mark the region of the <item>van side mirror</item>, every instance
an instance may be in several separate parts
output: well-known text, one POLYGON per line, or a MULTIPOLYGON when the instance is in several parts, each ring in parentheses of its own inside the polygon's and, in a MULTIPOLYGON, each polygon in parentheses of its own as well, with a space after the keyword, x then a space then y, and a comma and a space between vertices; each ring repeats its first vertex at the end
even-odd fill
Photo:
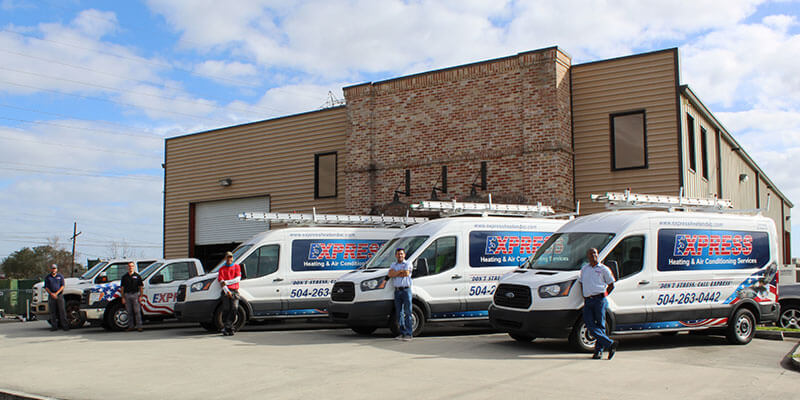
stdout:
POLYGON ((100 274, 102 275, 98 275, 95 279, 95 283, 99 284, 108 282, 108 279, 106 275, 104 274, 100 274))
POLYGON ((415 263, 415 267, 412 273, 412 278, 421 276, 425 276, 429 274, 429 270, 428 266, 427 259, 423 258, 418 258, 415 263))
POLYGON ((617 261, 611 261, 607 262, 606 266, 610 268, 614 276, 615 280, 618 280, 620 275, 619 272, 619 267, 617 261))
POLYGON ((150 283, 153 284, 159 284, 164 283, 164 276, 160 274, 157 275, 150 279, 150 283))

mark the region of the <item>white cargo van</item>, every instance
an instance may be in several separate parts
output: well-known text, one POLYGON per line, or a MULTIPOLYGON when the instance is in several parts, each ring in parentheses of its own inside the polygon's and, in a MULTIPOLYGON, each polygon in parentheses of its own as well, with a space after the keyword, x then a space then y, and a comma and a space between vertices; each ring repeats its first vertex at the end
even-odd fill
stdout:
MULTIPOLYGON (((238 314, 234 324, 238 330, 248 320, 278 319, 296 317, 325 317, 332 284, 344 273, 364 265, 369 258, 387 241, 401 230, 397 228, 332 227, 313 226, 309 227, 292 227, 264 232, 255 236, 234 250, 234 262, 242 266, 242 278, 239 291, 240 299, 238 314)), ((217 331, 222 327, 220 302, 221 288, 217 280, 217 272, 222 262, 208 274, 191 279, 179 286, 175 314, 180 321, 199 322, 206 330, 217 331)), ((306 223, 324 224, 329 223, 359 225, 386 225, 396 223, 412 223, 426 220, 421 218, 354 216, 316 216, 315 220, 306 223)), ((305 223, 292 217, 302 214, 272 214, 282 218, 270 218, 270 222, 284 222, 305 223)))
MULTIPOLYGON (((388 269, 395 260, 395 249, 404 248, 408 259, 414 266, 412 291, 413 301, 413 333, 418 336, 427 322, 485 320, 495 286, 500 277, 516 268, 533 254, 566 220, 550 218, 475 216, 459 216, 434 220, 406 228, 381 249, 377 255, 362 268, 342 276, 333 287, 329 312, 332 319, 346 324, 357 333, 370 334, 378 328, 388 327, 397 334, 397 323, 394 317, 394 291, 391 282, 387 280, 388 269)), ((481 203, 458 203, 467 205, 481 203)))
POLYGON ((594 339, 587 331, 582 318, 583 299, 580 284, 576 283, 588 249, 593 247, 598 249, 601 262, 610 267, 617 278, 613 292, 608 297, 607 330, 614 335, 645 332, 661 332, 667 335, 686 330, 717 329, 724 331, 731 343, 746 344, 753 338, 756 323, 775 321, 779 312, 777 300, 777 266, 778 254, 775 224, 771 219, 759 215, 725 212, 730 202, 716 199, 688 199, 682 197, 608 193, 604 196, 592 196, 599 201, 607 201, 611 207, 637 206, 650 208, 663 206, 667 211, 621 209, 577 218, 565 225, 549 239, 525 265, 500 281, 488 314, 492 325, 507 332, 516 340, 529 341, 537 337, 566 338, 580 351, 593 351, 594 339))

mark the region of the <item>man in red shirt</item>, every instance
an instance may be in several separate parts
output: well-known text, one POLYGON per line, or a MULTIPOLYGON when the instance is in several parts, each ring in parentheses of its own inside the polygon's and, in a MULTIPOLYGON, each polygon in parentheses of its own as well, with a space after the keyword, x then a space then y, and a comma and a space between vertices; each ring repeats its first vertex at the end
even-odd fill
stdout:
POLYGON ((239 295, 238 296, 239 283, 241 276, 241 270, 239 265, 233 263, 233 253, 227 252, 225 258, 225 262, 218 272, 218 279, 222 287, 222 312, 223 328, 222 333, 226 336, 234 336, 234 331, 233 324, 238 311, 239 295))

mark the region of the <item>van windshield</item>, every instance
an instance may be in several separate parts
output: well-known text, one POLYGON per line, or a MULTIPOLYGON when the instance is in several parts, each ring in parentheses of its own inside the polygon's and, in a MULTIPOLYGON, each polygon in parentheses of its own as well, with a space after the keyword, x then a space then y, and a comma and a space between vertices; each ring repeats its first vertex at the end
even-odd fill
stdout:
POLYGON ((579 270, 586 261, 586 253, 591 248, 596 248, 600 252, 611 240, 615 235, 611 233, 585 233, 571 232, 569 233, 557 233, 553 235, 542 245, 538 251, 521 266, 521 268, 532 269, 557 270, 579 270))
POLYGON ((430 236, 412 236, 408 237, 394 238, 380 248, 377 254, 370 259, 362 269, 373 268, 388 268, 396 261, 394 253, 395 254, 396 249, 403 248, 406 254, 406 259, 410 259, 413 254, 430 236))
POLYGON ((151 264, 144 269, 140 272, 139 273, 142 278, 142 279, 146 279, 158 268, 164 264, 161 262, 156 262, 151 264))
MULTIPOLYGON (((254 245, 250 244, 245 244, 238 247, 232 252, 233 254, 234 263, 240 263, 239 258, 248 250, 254 245)), ((224 257, 211 272, 218 272, 218 271, 224 263, 225 261, 224 257)))
POLYGON ((82 275, 81 274, 80 279, 84 280, 88 280, 90 279, 95 275, 103 268, 109 263, 107 262, 100 262, 93 267, 82 275))

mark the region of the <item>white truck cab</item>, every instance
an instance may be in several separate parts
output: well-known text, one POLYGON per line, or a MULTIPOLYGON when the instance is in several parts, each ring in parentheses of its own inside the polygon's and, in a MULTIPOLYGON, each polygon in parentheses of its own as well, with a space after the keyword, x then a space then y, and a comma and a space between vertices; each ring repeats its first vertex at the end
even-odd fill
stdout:
MULTIPOLYGON (((65 278, 64 296, 66 312, 70 327, 74 329, 83 326, 86 320, 80 311, 80 304, 83 291, 93 285, 117 280, 127 272, 127 264, 132 261, 136 264, 138 270, 142 270, 157 260, 153 259, 112 259, 101 261, 79 277, 75 278, 65 278)), ((44 284, 41 282, 34 285, 32 303, 31 308, 40 319, 49 319, 49 295, 44 289, 44 284)))
MULTIPOLYGON (((427 322, 443 322, 485 320, 495 286, 500 277, 516 268, 533 254, 566 220, 540 217, 500 217, 488 216, 457 216, 438 219, 406 228, 384 246, 365 267, 345 274, 334 284, 329 311, 332 320, 345 323, 359 334, 370 334, 379 328, 390 328, 394 333, 399 332, 394 314, 394 288, 387 276, 389 267, 395 260, 395 249, 405 248, 406 257, 414 266, 412 290, 413 335, 421 333, 427 322)), ((482 208, 483 203, 455 203, 455 208, 465 211, 482 208)), ((497 212, 499 204, 485 207, 497 212)), ((531 206, 539 216, 541 210, 536 206, 531 206)), ((450 204, 438 202, 422 202, 427 203, 450 204)))
POLYGON ((568 338, 577 351, 593 351, 595 339, 588 333, 582 318, 583 299, 581 286, 577 281, 589 248, 597 248, 601 262, 611 269, 617 280, 608 300, 607 330, 614 335, 647 332, 674 333, 678 331, 716 328, 724 331, 731 342, 744 345, 752 339, 757 324, 776 320, 779 310, 777 299, 777 269, 778 251, 775 225, 771 219, 764 216, 725 212, 718 205, 730 204, 723 200, 707 199, 714 206, 687 207, 686 203, 703 204, 702 200, 671 196, 636 195, 627 193, 608 193, 598 200, 618 199, 611 205, 636 204, 642 207, 671 206, 667 211, 622 209, 580 217, 566 224, 553 235, 524 266, 503 278, 495 292, 489 314, 492 325, 520 341, 530 341, 537 337, 568 338))
MULTIPOLYGON (((157 260, 139 272, 143 280, 143 297, 141 301, 141 311, 145 320, 160 320, 174 317, 174 305, 177 299, 178 286, 186 280, 204 274, 203 266, 199 260, 192 258, 182 258, 180 259, 157 260)), ((94 285, 84 290, 81 302, 81 310, 85 319, 91 322, 98 323, 108 330, 123 330, 128 327, 128 315, 120 297, 120 279, 107 283, 94 285)))
MULTIPOLYGON (((238 314, 233 324, 237 330, 249 320, 282 319, 295 317, 310 318, 327 316, 327 308, 332 284, 344 273, 362 266, 387 241, 401 230, 397 228, 378 228, 327 226, 311 226, 307 227, 291 227, 263 232, 233 250, 234 262, 243 267, 239 291, 240 298, 238 314)), ((217 331, 222 328, 221 301, 221 287, 216 278, 221 262, 210 273, 189 280, 179 287, 175 314, 180 321, 199 322, 201 326, 210 331, 217 331)), ((426 219, 396 217, 316 215, 313 220, 299 219, 307 214, 267 214, 257 217, 246 217, 253 214, 241 214, 244 219, 266 219, 278 223, 343 224, 385 226, 399 221, 412 223, 426 219)))

